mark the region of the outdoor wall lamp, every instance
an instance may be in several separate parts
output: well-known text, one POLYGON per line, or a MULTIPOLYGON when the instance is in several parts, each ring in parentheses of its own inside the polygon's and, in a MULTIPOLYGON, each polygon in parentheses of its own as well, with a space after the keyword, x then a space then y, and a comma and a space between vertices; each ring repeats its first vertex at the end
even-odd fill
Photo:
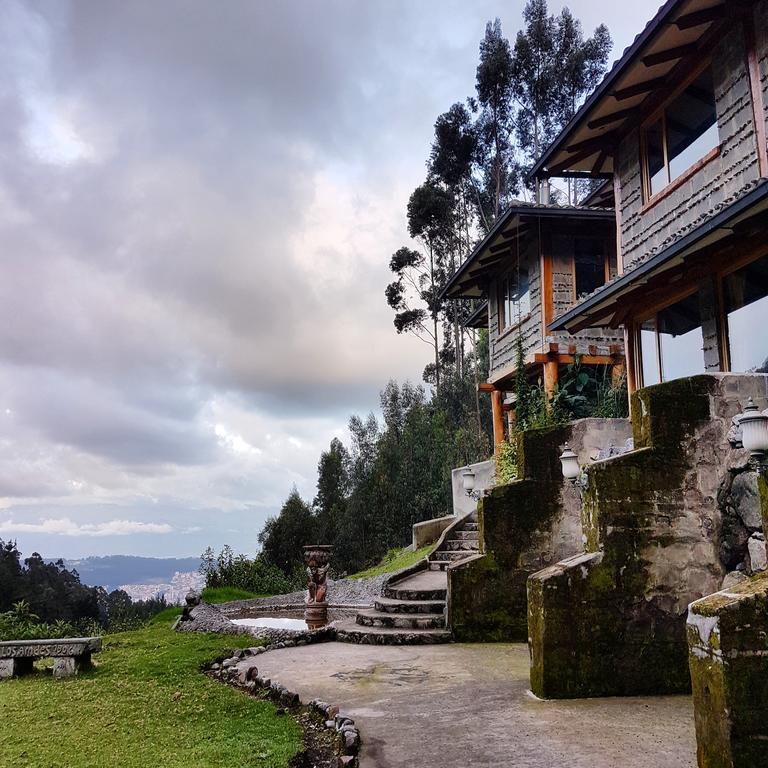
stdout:
POLYGON ((479 490, 475 490, 475 474, 471 468, 472 467, 467 466, 462 473, 462 486, 465 493, 468 497, 476 500, 480 498, 483 492, 479 490))
POLYGON ((582 490, 586 490, 588 483, 588 476, 581 468, 576 453, 572 451, 566 442, 563 452, 560 457, 562 469, 563 477, 582 490))
POLYGON ((750 452, 751 461, 758 465, 763 463, 768 452, 768 414, 761 412, 750 396, 744 411, 739 417, 739 424, 742 434, 742 444, 745 450, 750 452))

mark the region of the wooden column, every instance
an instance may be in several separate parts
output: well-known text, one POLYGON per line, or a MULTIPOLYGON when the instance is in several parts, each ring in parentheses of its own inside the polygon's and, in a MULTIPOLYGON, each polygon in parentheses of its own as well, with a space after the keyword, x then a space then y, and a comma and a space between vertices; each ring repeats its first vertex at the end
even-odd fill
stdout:
POLYGON ((635 343, 637 338, 634 323, 626 322, 624 330, 624 344, 626 361, 627 381, 628 396, 631 396, 637 389, 637 359, 635 343))
POLYGON ((548 401, 551 401, 554 395, 554 392, 558 382, 559 368, 558 360, 546 361, 543 366, 544 370, 544 384, 546 396, 548 401))
POLYGON ((494 390, 491 392, 492 414, 493 424, 494 446, 497 446, 503 442, 505 438, 504 429, 504 419, 502 399, 503 392, 499 390, 494 390))

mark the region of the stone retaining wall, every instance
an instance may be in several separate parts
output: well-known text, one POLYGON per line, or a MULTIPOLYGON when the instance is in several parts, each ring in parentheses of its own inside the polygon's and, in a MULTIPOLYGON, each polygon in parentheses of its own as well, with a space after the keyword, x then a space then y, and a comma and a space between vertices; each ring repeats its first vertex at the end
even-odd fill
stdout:
POLYGON ((683 379, 640 390, 633 397, 635 451, 595 464, 588 469, 589 487, 585 493, 582 520, 587 556, 564 561, 530 577, 528 592, 532 690, 539 697, 550 698, 672 693, 690 690, 685 623, 688 604, 719 589, 727 570, 719 557, 724 528, 717 494, 729 465, 731 449, 727 439, 733 420, 749 396, 765 403, 767 376, 722 374, 683 379))
POLYGON ((478 504, 478 515, 481 556, 448 567, 448 619, 455 638, 460 641, 487 641, 524 642, 528 639, 526 581, 532 573, 567 556, 583 551, 580 499, 577 490, 563 479, 559 457, 567 441, 578 454, 584 465, 600 450, 622 447, 631 433, 629 422, 623 419, 584 419, 562 427, 529 431, 519 436, 519 481, 492 489, 478 504))

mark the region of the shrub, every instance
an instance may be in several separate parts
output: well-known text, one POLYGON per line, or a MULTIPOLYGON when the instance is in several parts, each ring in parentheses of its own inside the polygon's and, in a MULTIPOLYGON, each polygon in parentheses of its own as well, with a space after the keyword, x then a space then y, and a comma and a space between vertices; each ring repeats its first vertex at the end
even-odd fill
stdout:
POLYGON ((217 556, 210 547, 202 555, 201 573, 205 576, 207 588, 231 587, 253 593, 266 595, 283 594, 300 589, 304 586, 304 568, 298 563, 291 576, 287 576, 277 567, 269 563, 260 555, 251 560, 243 555, 235 555, 231 547, 227 544, 217 556))

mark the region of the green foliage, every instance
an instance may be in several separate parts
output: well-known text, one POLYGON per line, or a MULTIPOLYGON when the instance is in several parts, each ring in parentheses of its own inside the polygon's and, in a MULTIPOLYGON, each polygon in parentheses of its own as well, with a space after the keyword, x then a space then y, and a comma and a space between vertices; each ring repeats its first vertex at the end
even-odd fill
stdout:
POLYGON ((70 634, 91 635, 106 631, 115 632, 138 627, 156 613, 167 608, 163 598, 143 601, 132 601, 125 591, 118 590, 108 593, 102 588, 83 585, 76 571, 68 571, 61 560, 48 564, 36 552, 22 562, 15 542, 0 541, 0 611, 4 609, 6 617, 3 632, 25 632, 66 631, 70 634), (26 629, 23 623, 12 623, 8 616, 13 606, 23 604, 30 615, 37 618, 26 629))
MULTIPOLYGON (((244 591, 246 596, 282 594, 301 588, 304 580, 303 571, 300 564, 301 548, 305 543, 312 543, 305 540, 308 531, 296 531, 289 525, 283 527, 272 525, 268 522, 264 529, 271 536, 279 535, 275 531, 286 530, 294 538, 283 542, 273 542, 283 551, 296 551, 294 558, 289 564, 289 574, 284 573, 277 565, 269 562, 265 553, 251 559, 241 554, 236 556, 230 545, 226 545, 217 556, 209 546, 201 557, 200 572, 205 576, 206 590, 223 589, 244 591)), ((238 596, 227 599, 246 599, 238 596)))
POLYGON ((499 485, 505 485, 517 479, 518 475, 518 465, 517 444, 514 434, 511 440, 506 440, 497 446, 495 458, 496 466, 496 483, 499 485))
POLYGON ((14 604, 10 610, 0 614, 0 641, 11 640, 23 640, 74 637, 80 636, 80 629, 72 624, 59 620, 51 624, 40 621, 38 616, 32 613, 28 603, 22 600, 14 604))
POLYGON ((252 768, 287 768, 295 754, 302 748, 302 733, 293 718, 277 714, 274 704, 246 695, 200 673, 202 664, 231 654, 231 649, 253 645, 254 637, 171 632, 170 621, 156 621, 139 630, 105 637, 104 650, 93 658, 97 669, 62 683, 47 675, 36 675, 2 683, 0 702, 3 736, 0 740, 0 765, 21 768, 45 766, 132 768, 159 766, 166 768, 223 768, 227 766, 248 766, 252 768))
POLYGON ((408 547, 390 549, 377 565, 360 572, 351 575, 349 578, 371 578, 377 576, 396 572, 414 565, 427 556, 433 548, 433 545, 429 545, 414 551, 408 547))

